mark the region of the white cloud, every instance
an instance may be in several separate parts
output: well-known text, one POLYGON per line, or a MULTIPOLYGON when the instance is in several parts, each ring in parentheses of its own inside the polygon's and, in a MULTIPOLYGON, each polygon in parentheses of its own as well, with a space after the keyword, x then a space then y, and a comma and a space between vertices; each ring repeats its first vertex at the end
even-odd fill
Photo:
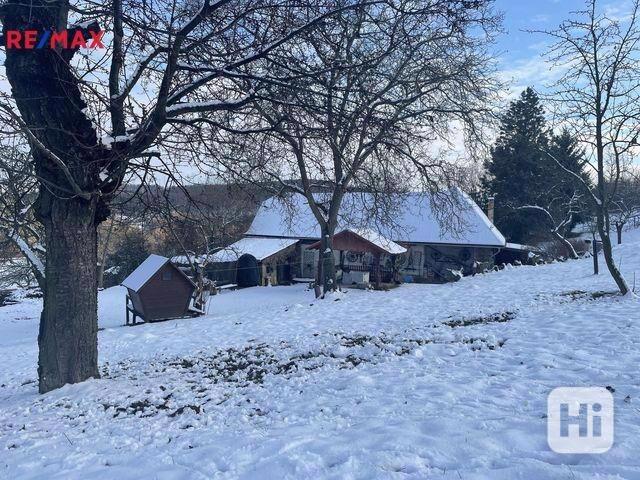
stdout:
POLYGON ((530 20, 534 23, 546 23, 551 19, 550 15, 546 14, 535 14, 530 20))

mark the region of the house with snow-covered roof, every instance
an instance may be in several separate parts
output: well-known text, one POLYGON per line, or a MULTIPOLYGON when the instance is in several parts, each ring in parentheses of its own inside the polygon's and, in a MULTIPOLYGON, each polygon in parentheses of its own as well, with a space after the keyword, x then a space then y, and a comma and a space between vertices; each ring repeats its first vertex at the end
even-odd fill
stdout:
MULTIPOLYGON (((345 194, 336 232, 339 241, 334 247, 336 265, 341 272, 376 272, 387 280, 394 279, 406 282, 445 282, 492 267, 494 255, 506 245, 505 238, 470 197, 456 189, 452 194, 457 200, 448 204, 449 213, 434 207, 440 199, 429 194, 417 193, 389 196, 394 204, 389 225, 377 226, 369 209, 375 204, 371 194, 355 192, 345 194), (452 222, 443 221, 443 217, 455 218, 452 222)), ((320 238, 320 229, 304 195, 294 194, 284 200, 274 197, 265 200, 260 206, 250 226, 242 239, 219 252, 219 261, 233 277, 234 261, 239 269, 254 268, 241 261, 253 257, 259 271, 258 284, 279 284, 315 279, 319 255, 317 242, 320 238)), ((225 281, 233 281, 228 275, 225 281)))

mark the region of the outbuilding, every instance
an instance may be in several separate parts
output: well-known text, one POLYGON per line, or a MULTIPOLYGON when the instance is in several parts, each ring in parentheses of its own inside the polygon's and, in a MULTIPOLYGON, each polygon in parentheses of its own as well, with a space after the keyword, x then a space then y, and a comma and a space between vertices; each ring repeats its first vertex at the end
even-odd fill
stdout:
POLYGON ((166 257, 152 254, 129 275, 121 284, 127 288, 126 313, 126 324, 135 324, 137 316, 146 322, 184 317, 188 315, 190 305, 196 286, 192 280, 166 257), (130 313, 133 317, 130 323, 130 313))
POLYGON ((262 285, 275 285, 290 284, 292 277, 289 266, 292 261, 297 240, 293 239, 251 238, 244 238, 231 245, 211 255, 208 271, 214 273, 213 278, 228 283, 236 284, 240 288, 262 285))

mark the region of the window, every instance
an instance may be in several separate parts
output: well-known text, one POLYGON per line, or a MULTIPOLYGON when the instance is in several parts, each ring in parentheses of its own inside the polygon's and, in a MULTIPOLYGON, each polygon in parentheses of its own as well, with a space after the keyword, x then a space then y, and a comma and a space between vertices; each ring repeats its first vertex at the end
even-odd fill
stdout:
POLYGON ((168 281, 172 280, 172 274, 173 272, 169 270, 162 272, 162 280, 164 281, 168 281))

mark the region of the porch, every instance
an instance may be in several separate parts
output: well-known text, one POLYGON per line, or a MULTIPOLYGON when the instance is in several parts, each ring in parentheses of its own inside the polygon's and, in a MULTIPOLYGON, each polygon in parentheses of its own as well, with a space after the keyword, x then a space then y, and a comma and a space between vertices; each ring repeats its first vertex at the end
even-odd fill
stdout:
MULTIPOLYGON (((384 285, 392 285, 398 283, 399 279, 395 264, 396 256, 407 252, 406 248, 382 236, 378 233, 370 230, 360 229, 346 229, 334 235, 332 245, 333 250, 339 252, 339 258, 337 267, 342 273, 339 281, 344 286, 355 286, 363 288, 373 285, 379 290, 384 285)), ((318 241, 307 248, 320 250, 322 242, 318 241)))

